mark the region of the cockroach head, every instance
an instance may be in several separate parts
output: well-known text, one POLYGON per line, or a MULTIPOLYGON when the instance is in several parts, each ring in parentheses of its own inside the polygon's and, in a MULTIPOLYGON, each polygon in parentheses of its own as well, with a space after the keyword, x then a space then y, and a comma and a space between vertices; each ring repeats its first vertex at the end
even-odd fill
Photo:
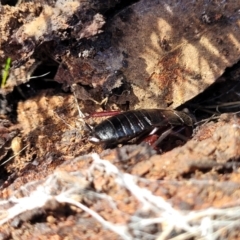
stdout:
POLYGON ((91 134, 88 139, 91 143, 96 144, 100 144, 101 143, 101 139, 95 134, 91 134))
POLYGON ((90 125, 86 123, 85 124, 86 127, 90 133, 90 137, 89 135, 88 140, 92 143, 97 144, 101 142, 101 139, 95 134, 93 130, 94 128, 90 125))

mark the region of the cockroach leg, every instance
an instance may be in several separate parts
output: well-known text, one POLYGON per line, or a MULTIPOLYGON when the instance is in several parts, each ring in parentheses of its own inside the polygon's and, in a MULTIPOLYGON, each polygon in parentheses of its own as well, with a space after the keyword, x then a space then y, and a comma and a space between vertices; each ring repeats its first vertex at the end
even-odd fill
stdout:
POLYGON ((90 132, 93 131, 94 127, 89 124, 85 122, 85 125, 90 132))
POLYGON ((172 134, 173 134, 172 128, 169 129, 163 132, 160 136, 152 145, 153 148, 157 147, 165 138, 172 134))
POLYGON ((100 105, 106 105, 106 104, 108 101, 108 97, 105 97, 100 103, 100 105))
POLYGON ((159 129, 160 128, 156 127, 148 134, 150 135, 154 135, 159 129))
POLYGON ((108 101, 108 97, 105 98, 100 102, 97 101, 92 98, 89 97, 89 99, 87 99, 92 101, 96 104, 102 106, 102 105, 106 105, 106 104, 108 101))
POLYGON ((191 130, 187 127, 183 127, 181 128, 177 131, 173 131, 171 135, 175 136, 184 141, 185 142, 186 142, 190 139, 189 138, 192 134, 192 128, 191 130), (180 133, 182 130, 185 130, 185 134, 184 135, 180 133))

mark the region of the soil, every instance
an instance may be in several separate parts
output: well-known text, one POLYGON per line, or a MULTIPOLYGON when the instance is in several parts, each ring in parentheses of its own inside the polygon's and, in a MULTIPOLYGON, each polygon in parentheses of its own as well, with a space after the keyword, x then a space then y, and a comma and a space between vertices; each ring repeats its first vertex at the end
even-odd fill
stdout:
MULTIPOLYGON (((147 101, 147 96, 152 96, 147 87, 136 94, 142 80, 135 86, 131 79, 131 67, 127 70, 108 72, 100 58, 96 53, 101 48, 103 52, 108 42, 109 32, 120 18, 126 17, 133 1, 129 5, 116 0, 106 4, 96 1, 72 1, 61 0, 35 3, 24 1, 17 3, 1 1, 1 34, 0 63, 4 64, 7 57, 11 57, 12 62, 7 83, 0 91, 0 190, 0 239, 175 239, 240 239, 239 229, 240 207, 240 114, 240 64, 236 54, 209 64, 208 70, 216 64, 215 75, 210 82, 178 101, 173 98, 162 105, 167 106, 173 104, 177 111, 184 111, 187 107, 189 116, 194 117, 195 124, 181 133, 179 137, 172 133, 155 148, 144 141, 129 141, 107 149, 103 144, 96 145, 89 141, 90 130, 88 126, 94 126, 108 117, 95 117, 94 112, 131 110, 141 106, 152 109, 151 100, 147 101), (50 32, 49 21, 53 25, 50 32), (96 71, 102 66, 102 72, 96 71), (86 116, 81 116, 79 109, 86 116)), ((218 24, 226 27, 226 18, 211 11, 213 22, 211 28, 218 24)), ((107 49, 117 54, 124 44, 120 42, 107 49)), ((169 44, 173 47, 174 43, 161 40, 161 45, 166 54, 169 44)), ((136 64, 132 57, 125 54, 129 64, 136 64)), ((171 74, 172 69, 167 69, 164 75, 171 74)), ((206 12, 204 25, 208 21, 206 12)), ((233 20, 237 16, 226 16, 233 20)), ((178 82, 172 83, 174 90, 178 82)), ((127 34, 126 39, 133 37, 127 34)), ((210 57, 206 57, 210 61, 214 60, 210 57)), ((141 10, 142 6, 135 6, 141 10)))

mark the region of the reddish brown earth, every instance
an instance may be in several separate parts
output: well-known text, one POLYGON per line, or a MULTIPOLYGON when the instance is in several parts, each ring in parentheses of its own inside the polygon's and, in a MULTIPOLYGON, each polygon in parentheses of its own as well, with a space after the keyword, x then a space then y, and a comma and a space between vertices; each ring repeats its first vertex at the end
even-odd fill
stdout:
POLYGON ((169 239, 173 236, 187 236, 186 239, 199 236, 203 230, 200 226, 205 221, 230 221, 233 225, 226 226, 227 230, 216 223, 216 235, 230 239, 238 239, 238 231, 233 231, 238 227, 240 186, 239 164, 238 160, 240 155, 240 122, 237 113, 222 114, 217 120, 207 122, 196 128, 193 138, 183 145, 158 156, 155 151, 143 143, 139 145, 126 145, 113 149, 102 150, 101 146, 95 146, 88 142, 87 135, 79 118, 73 96, 69 94, 61 94, 48 90, 18 104, 18 126, 4 127, 12 133, 18 130, 17 140, 13 141, 7 149, 17 154, 12 160, 2 166, 8 173, 9 177, 1 186, 1 229, 2 239, 40 239, 62 239, 66 237, 70 239, 134 239, 146 239, 150 235, 162 239, 169 239), (184 220, 189 229, 179 224, 184 220), (145 226, 144 221, 149 221, 149 225, 145 226), (169 219, 166 214, 174 215, 169 219), (177 216, 182 219, 174 221, 177 216), (17 152, 24 148, 22 153, 17 152))
MULTIPOLYGON (((41 15, 42 3, 34 4, 24 2, 16 7, 4 6, 4 26, 0 30, 6 33, 1 41, 1 53, 10 56, 13 60, 20 59, 20 67, 12 68, 10 74, 10 84, 1 90, 0 143, 0 239, 176 239, 240 239, 239 231, 240 205, 240 150, 239 85, 240 69, 238 64, 228 70, 218 79, 219 83, 186 104, 199 121, 194 126, 192 135, 187 142, 169 137, 166 141, 173 148, 168 151, 160 146, 158 152, 144 142, 137 144, 126 143, 107 150, 101 145, 94 145, 88 141, 89 130, 85 127, 85 121, 91 125, 99 123, 104 118, 92 118, 91 113, 107 110, 124 110, 128 108, 126 101, 133 101, 133 96, 129 93, 131 86, 122 81, 121 74, 108 79, 107 86, 99 74, 99 79, 92 73, 93 59, 86 59, 78 66, 73 65, 79 60, 73 53, 65 52, 66 48, 72 51, 72 46, 68 45, 63 49, 62 43, 69 39, 69 26, 72 26, 72 38, 82 43, 87 39, 93 40, 102 30, 103 19, 100 15, 87 19, 89 15, 94 16, 103 9, 112 9, 117 2, 113 2, 111 6, 99 5, 97 11, 91 1, 87 2, 81 13, 85 16, 81 29, 75 21, 69 21, 69 12, 78 9, 79 1, 64 2, 67 11, 62 10, 62 17, 58 26, 58 10, 53 7, 55 2, 49 2, 45 10, 46 18, 58 27, 58 34, 36 38, 27 43, 29 31, 25 24, 30 24, 38 15, 41 20, 44 14, 41 15), (62 58, 56 72, 57 78, 62 75, 63 85, 43 89, 37 86, 27 90, 20 85, 29 81, 37 59, 35 50, 43 41, 48 49, 53 47, 52 57, 57 61, 57 54, 62 58), (73 79, 71 74, 80 69, 84 72, 82 76, 88 84, 92 75, 95 81, 102 83, 96 88, 77 83, 79 79, 73 79), (19 45, 10 45, 10 37, 17 32, 6 28, 7 21, 13 29, 18 30, 23 50, 18 52, 19 45), (103 99, 102 91, 123 87, 125 83, 126 87, 120 95, 111 93, 106 104, 99 104, 103 99), (80 117, 74 95, 78 97, 78 105, 83 113, 91 116, 85 119, 80 117), (45 43, 46 38, 50 41, 59 40, 59 49, 45 43), (13 78, 17 71, 23 71, 24 81, 17 75, 14 82, 13 78), (63 65, 64 60, 69 69, 65 72, 63 65), (21 12, 21 18, 17 23, 16 18, 21 12), (3 99, 7 101, 4 109, 3 99), (88 9, 93 9, 98 12, 94 13, 88 9), (24 62, 29 56, 33 58, 24 62)), ((5 63, 2 56, 1 63, 5 63)))

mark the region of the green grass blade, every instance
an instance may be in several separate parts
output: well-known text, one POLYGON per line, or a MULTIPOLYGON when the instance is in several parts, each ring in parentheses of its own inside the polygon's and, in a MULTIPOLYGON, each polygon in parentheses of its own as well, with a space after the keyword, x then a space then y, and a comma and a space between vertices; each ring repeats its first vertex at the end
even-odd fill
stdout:
POLYGON ((9 56, 6 61, 6 63, 2 72, 2 76, 1 87, 2 88, 6 85, 7 79, 9 75, 9 71, 11 63, 11 59, 9 56))

